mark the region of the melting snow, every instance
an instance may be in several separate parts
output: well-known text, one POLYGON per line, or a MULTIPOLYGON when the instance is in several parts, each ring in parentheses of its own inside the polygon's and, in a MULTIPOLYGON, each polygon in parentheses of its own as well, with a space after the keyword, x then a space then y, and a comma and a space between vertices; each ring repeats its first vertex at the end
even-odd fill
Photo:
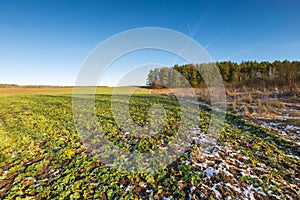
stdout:
POLYGON ((218 174, 219 172, 219 170, 215 170, 214 168, 210 167, 207 168, 207 169, 203 171, 209 179, 210 178, 215 174, 218 174))

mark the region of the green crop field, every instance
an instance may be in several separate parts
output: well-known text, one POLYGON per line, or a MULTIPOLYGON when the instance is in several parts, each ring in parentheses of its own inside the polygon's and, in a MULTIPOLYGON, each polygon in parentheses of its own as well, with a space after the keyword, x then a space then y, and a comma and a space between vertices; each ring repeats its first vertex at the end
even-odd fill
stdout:
MULTIPOLYGON (((192 113, 201 116, 197 122, 197 128, 193 133, 194 142, 179 158, 170 164, 149 172, 122 171, 112 166, 108 166, 86 149, 74 125, 72 107, 72 88, 28 89, 17 89, 13 90, 2 88, 0 94, 0 199, 7 199, 299 199, 300 194, 299 163, 300 146, 290 138, 273 131, 267 130, 242 118, 228 113, 217 143, 210 152, 201 152, 201 140, 205 134, 210 120, 210 110, 200 107, 199 112, 192 113)), ((140 89, 130 98, 130 113, 133 120, 140 126, 149 125, 151 121, 148 112, 151 105, 158 102, 166 108, 167 122, 155 137, 147 137, 142 140, 130 135, 125 135, 115 122, 111 112, 111 96, 112 88, 98 88, 96 94, 95 103, 96 113, 102 133, 114 144, 125 151, 150 151, 159 148, 172 141, 178 128, 180 119, 179 105, 172 96, 148 94, 147 89, 140 89)))

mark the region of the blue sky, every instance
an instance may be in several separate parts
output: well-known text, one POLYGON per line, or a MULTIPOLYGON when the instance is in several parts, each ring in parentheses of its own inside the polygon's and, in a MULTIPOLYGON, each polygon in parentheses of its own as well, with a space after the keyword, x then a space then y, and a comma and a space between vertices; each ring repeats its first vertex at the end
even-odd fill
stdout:
MULTIPOLYGON (((0 0, 0 83, 12 83, 24 85, 29 84, 74 85, 80 66, 91 50, 104 40, 113 35, 133 28, 146 27, 159 27, 168 28, 185 34, 191 37, 204 47, 215 61, 230 60, 238 62, 245 60, 270 61, 287 59, 292 60, 300 60, 300 1, 296 0, 213 0, 193 0, 139 0, 101 1, 89 0, 85 1, 43 0, 0 0)), ((115 63, 99 83, 103 85, 115 85, 118 79, 132 66, 150 62, 155 63, 161 63, 168 66, 183 62, 170 55, 157 52, 145 51, 145 52, 122 59, 115 63)))

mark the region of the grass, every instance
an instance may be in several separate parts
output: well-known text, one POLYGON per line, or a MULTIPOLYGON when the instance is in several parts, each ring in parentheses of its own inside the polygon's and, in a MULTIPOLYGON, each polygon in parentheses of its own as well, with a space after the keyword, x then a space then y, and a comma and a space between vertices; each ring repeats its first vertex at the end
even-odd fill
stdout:
MULTIPOLYGON (((25 87, 5 88, 1 88, 0 86, 0 96, 15 95, 56 95, 73 94, 74 88, 75 87, 25 87)), ((115 87, 98 87, 97 86, 95 94, 110 94, 114 91, 115 87)), ((132 88, 136 89, 135 93, 143 94, 147 94, 148 90, 144 88, 130 87, 121 87, 122 91, 125 93, 132 88)))
MULTIPOLYGON (((71 88, 51 88, 48 92, 43 88, 35 93, 26 89, 23 94, 15 95, 8 91, 0 99, 0 198, 5 199, 160 199, 164 198, 177 199, 224 199, 230 197, 234 199, 244 199, 248 198, 261 199, 265 198, 274 199, 296 199, 300 196, 299 163, 300 146, 291 139, 284 138, 276 132, 267 130, 241 117, 227 114, 225 123, 217 143, 211 152, 202 152, 202 144, 210 119, 210 111, 202 108, 191 116, 200 116, 197 122, 200 131, 193 132, 194 140, 190 148, 175 161, 150 173, 121 171, 112 166, 107 166, 85 148, 74 125, 72 107, 71 88)), ((154 150, 171 141, 178 128, 180 117, 179 106, 171 96, 148 94, 148 90, 138 89, 136 94, 131 97, 130 111, 132 119, 138 124, 144 127, 152 123, 146 111, 155 103, 160 103, 166 108, 168 121, 164 128, 159 131, 157 137, 147 137, 142 141, 130 134, 125 136, 123 131, 115 123, 111 113, 110 104, 112 88, 98 88, 95 107, 100 127, 104 134, 110 141, 124 150, 141 152, 154 150)), ((89 131, 95 131, 92 123, 89 131)))

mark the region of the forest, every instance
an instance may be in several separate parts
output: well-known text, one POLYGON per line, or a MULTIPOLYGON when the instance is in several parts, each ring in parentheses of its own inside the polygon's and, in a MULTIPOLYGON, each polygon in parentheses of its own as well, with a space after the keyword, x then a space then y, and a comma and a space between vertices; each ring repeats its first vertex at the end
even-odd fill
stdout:
POLYGON ((237 86, 246 85, 255 87, 257 86, 264 87, 269 86, 267 87, 296 86, 300 81, 300 61, 291 61, 285 60, 283 61, 278 61, 270 62, 264 61, 260 62, 254 61, 244 61, 239 64, 235 62, 227 61, 211 63, 197 64, 175 65, 172 67, 156 68, 150 71, 148 75, 147 84, 150 88, 165 88, 188 87, 189 85, 195 88, 200 87, 205 87, 206 85, 204 79, 200 74, 203 74, 204 70, 213 65, 216 66, 220 73, 226 86, 237 86), (179 73, 174 72, 175 69, 179 73), (186 81, 183 81, 183 77, 186 81))

